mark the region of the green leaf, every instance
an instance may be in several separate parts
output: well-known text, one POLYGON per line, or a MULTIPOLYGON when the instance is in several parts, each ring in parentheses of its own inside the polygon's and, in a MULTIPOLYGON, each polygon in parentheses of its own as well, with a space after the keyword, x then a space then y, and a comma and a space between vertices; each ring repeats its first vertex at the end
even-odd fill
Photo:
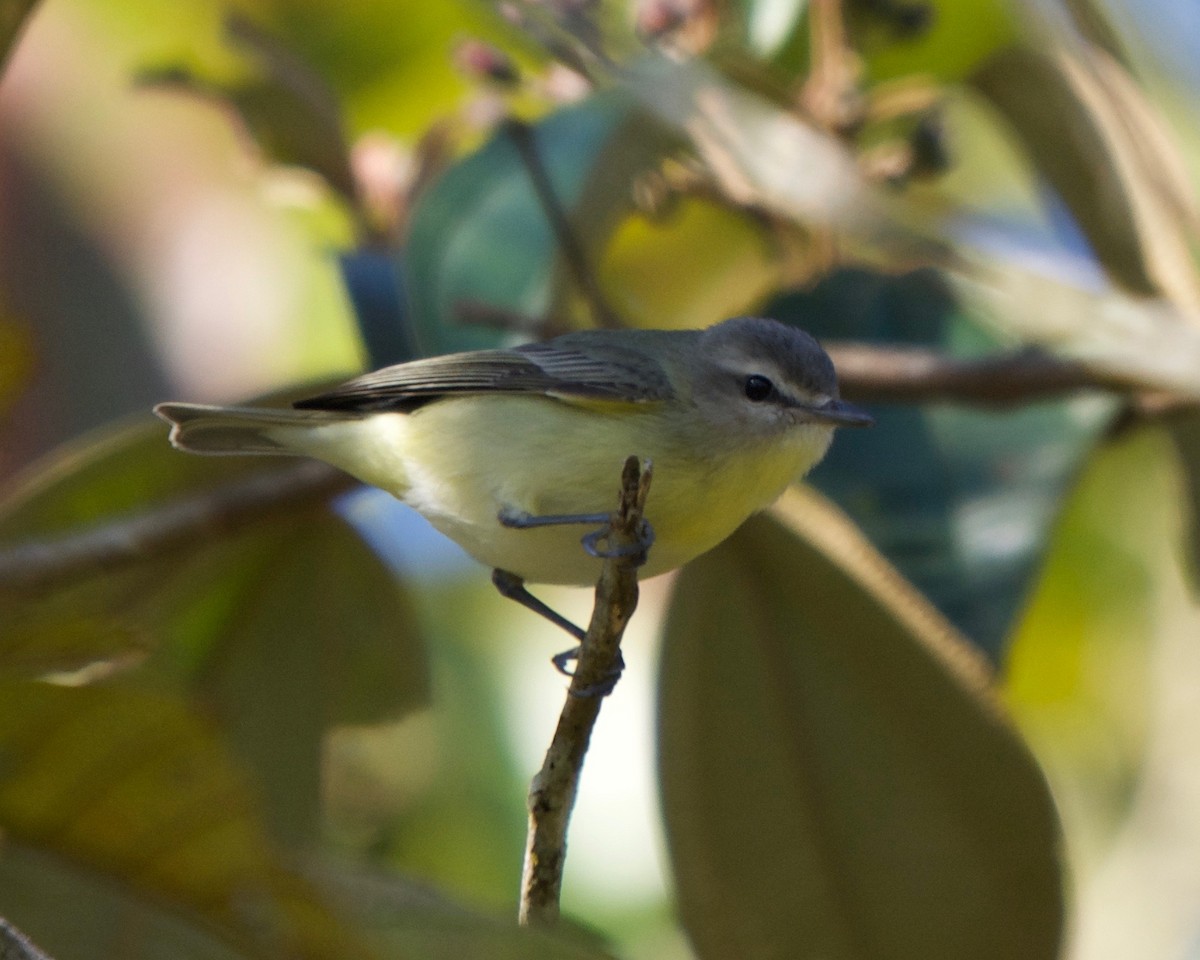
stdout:
POLYGON ((863 960, 927 960, 932 957, 971 957, 980 960, 1051 960, 1060 948, 1063 909, 1057 820, 1042 774, 994 701, 985 668, 947 623, 880 558, 837 511, 814 494, 793 491, 782 500, 775 519, 755 517, 723 545, 682 571, 670 611, 662 662, 659 762, 670 854, 684 923, 701 957, 746 959, 809 956, 863 960))
MULTIPOLYGON (((1170 436, 1182 450, 1195 434, 1194 418, 1185 418, 1170 431, 1151 425, 1123 431, 1093 453, 1066 501, 1039 579, 1015 635, 1006 669, 1006 697, 1046 762, 1066 817, 1073 856, 1082 864, 1113 853, 1116 831, 1138 831, 1139 825, 1126 819, 1145 783, 1155 783, 1153 804, 1163 804, 1167 789, 1191 790, 1182 780, 1200 741, 1172 719, 1164 727, 1156 716, 1175 696, 1190 700, 1197 667, 1190 653, 1194 646, 1196 611, 1186 585, 1187 490, 1181 489, 1179 463, 1170 436)), ((1150 857, 1157 839, 1140 846, 1125 835, 1126 855, 1150 857)), ((1180 850, 1195 849, 1195 830, 1170 831, 1180 850)), ((1080 871, 1077 882, 1083 884, 1088 873, 1080 871)))
POLYGON ((226 38, 251 56, 258 76, 238 82, 223 83, 192 75, 186 68, 175 67, 143 72, 138 80, 142 85, 175 90, 206 98, 214 98, 230 106, 252 142, 273 162, 300 166, 316 173, 347 202, 356 202, 356 187, 350 167, 349 150, 339 104, 319 73, 271 34, 241 15, 231 14, 226 17, 226 38))
MULTIPOLYGON (((884 555, 963 633, 997 662, 1002 662, 1007 640, 1032 588, 1060 504, 1082 463, 1119 409, 1117 400, 1094 392, 987 410, 960 404, 880 404, 872 407, 878 429, 838 435, 827 457, 811 475, 811 483, 840 504, 884 555)), ((983 358, 1003 349, 1003 340, 978 324, 971 301, 954 295, 941 273, 926 269, 896 275, 860 267, 834 270, 808 289, 786 293, 767 304, 768 315, 796 324, 819 338, 929 347, 960 358, 983 358)))
MULTIPOLYGON (((413 217, 407 248, 406 270, 416 332, 423 352, 438 352, 494 346, 501 336, 494 330, 460 323, 457 312, 460 303, 480 303, 538 321, 559 316, 572 285, 559 263, 559 244, 535 191, 529 172, 510 135, 502 129, 478 150, 452 167, 422 196, 413 217)), ((664 132, 622 94, 609 91, 557 111, 533 126, 533 141, 557 197, 585 253, 594 258, 631 205, 629 184, 635 175, 657 161, 670 142, 664 132)))
POLYGON ((736 204, 761 207, 796 220, 860 228, 879 227, 884 210, 882 198, 863 177, 853 154, 839 142, 812 127, 789 110, 726 79, 713 68, 697 60, 678 63, 664 58, 647 56, 632 64, 623 74, 625 89, 668 125, 687 136, 724 194, 736 204))
POLYGON ((1175 419, 1171 424, 1171 434, 1184 469, 1185 495, 1189 521, 1186 545, 1189 552, 1192 579, 1200 585, 1200 414, 1190 411, 1175 419))
POLYGON ((654 219, 638 216, 628 218, 615 232, 596 273, 610 302, 630 326, 658 329, 703 327, 752 310, 779 284, 778 255, 759 225, 740 212, 701 199, 685 199, 673 205, 671 211, 654 219))
POLYGON ((36 366, 36 356, 33 337, 25 327, 6 316, 0 316, 0 418, 6 414, 17 396, 31 378, 36 366))
POLYGON ((342 903, 346 912, 356 918, 356 926, 377 942, 388 957, 398 956, 434 960, 457 960, 466 956, 472 960, 612 960, 612 955, 601 948, 595 935, 582 931, 565 921, 550 929, 519 928, 512 915, 500 918, 477 913, 449 901, 432 891, 404 879, 377 874, 326 870, 316 878, 323 889, 342 903))
MULTIPOLYGON (((0 825, 8 841, 53 857, 57 864, 37 871, 27 857, 12 866, 9 851, 0 856, 0 914, 19 904, 23 913, 13 918, 53 953, 63 921, 64 903, 28 886, 40 874, 53 889, 55 873, 93 875, 140 901, 165 905, 186 925, 208 927, 247 957, 346 958, 373 955, 327 907, 306 881, 283 867, 257 817, 253 791, 208 728, 175 699, 118 687, 67 688, 29 681, 0 683, 0 825)), ((158 956, 162 953, 120 947, 107 956, 158 956)), ((125 926, 125 933, 139 942, 138 928, 125 926)), ((100 938, 107 923, 90 931, 100 938)), ((227 955, 210 950, 197 956, 227 955)))
MULTIPOLYGON (((85 569, 72 581, 45 595, 0 594, 5 613, 0 629, 0 668, 27 672, 80 668, 86 656, 108 658, 101 672, 123 669, 137 682, 186 692, 204 702, 259 777, 268 815, 278 837, 305 844, 317 831, 322 734, 333 724, 371 722, 405 713, 428 702, 428 669, 409 603, 384 565, 326 505, 328 494, 228 526, 220 523, 139 562, 85 569)), ((165 427, 148 426, 122 431, 58 454, 0 508, 0 542, 10 544, 96 524, 119 524, 132 513, 142 516, 280 469, 277 459, 202 458, 179 453, 166 444, 165 427)))
POLYGON ((961 80, 992 54, 1014 42, 1018 36, 1018 23, 1011 4, 1002 0, 897 0, 891 3, 853 4, 850 28, 855 47, 863 58, 868 80, 874 83, 915 75, 931 76, 941 81, 951 82, 961 80))

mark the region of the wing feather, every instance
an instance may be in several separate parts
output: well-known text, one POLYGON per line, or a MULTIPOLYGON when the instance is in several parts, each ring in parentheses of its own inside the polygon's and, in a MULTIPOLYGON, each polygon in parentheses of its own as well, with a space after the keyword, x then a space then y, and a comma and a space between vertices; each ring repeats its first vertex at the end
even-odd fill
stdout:
POLYGON ((538 394, 556 397, 638 403, 666 399, 673 395, 670 383, 661 366, 646 354, 609 342, 584 340, 582 349, 573 343, 558 345, 554 342, 533 344, 507 350, 485 350, 434 357, 393 366, 359 377, 327 393, 295 403, 296 408, 362 412, 409 411, 440 397, 459 394, 511 393, 538 394))

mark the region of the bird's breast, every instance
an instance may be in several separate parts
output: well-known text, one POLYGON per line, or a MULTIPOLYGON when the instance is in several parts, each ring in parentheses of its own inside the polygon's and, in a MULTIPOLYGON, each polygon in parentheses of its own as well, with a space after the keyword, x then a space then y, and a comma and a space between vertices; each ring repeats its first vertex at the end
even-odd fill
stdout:
POLYGON ((502 510, 533 515, 608 514, 616 507, 623 463, 630 454, 653 461, 654 474, 645 512, 657 536, 642 576, 651 576, 673 569, 720 543, 752 513, 770 504, 822 455, 828 443, 828 429, 801 427, 770 443, 685 437, 654 407, 591 408, 540 397, 490 395, 439 401, 408 415, 405 432, 406 488, 398 494, 483 564, 508 570, 532 582, 590 585, 598 578, 600 561, 585 553, 580 539, 595 527, 577 524, 516 530, 498 522, 502 510))

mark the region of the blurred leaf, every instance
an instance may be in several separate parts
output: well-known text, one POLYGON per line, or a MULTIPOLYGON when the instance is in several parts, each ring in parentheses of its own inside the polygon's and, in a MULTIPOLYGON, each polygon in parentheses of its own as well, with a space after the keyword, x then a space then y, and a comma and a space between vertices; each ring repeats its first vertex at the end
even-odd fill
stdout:
POLYGON ((859 171, 854 155, 837 141, 814 128, 789 111, 729 81, 699 60, 680 63, 648 56, 632 64, 625 72, 625 88, 663 121, 688 136, 720 188, 737 204, 762 207, 795 219, 848 228, 878 225, 882 210, 879 199, 859 171))
POLYGON ((656 329, 702 327, 747 311, 778 284, 779 267, 765 232, 744 215, 704 200, 684 199, 663 217, 653 220, 638 216, 630 218, 616 230, 597 272, 609 300, 630 325, 656 329))
MULTIPOLYGON (((480 149, 449 169, 421 196, 413 216, 407 247, 406 274, 416 333, 422 352, 429 353, 494 346, 501 337, 497 330, 465 326, 456 319, 459 303, 478 303, 536 320, 567 314, 560 306, 575 295, 569 278, 560 270, 558 242, 538 199, 529 172, 510 135, 502 129, 480 149)), ((619 93, 606 92, 552 114, 532 127, 534 143, 551 183, 584 251, 594 257, 631 206, 630 183, 635 174, 657 163, 669 143, 665 132, 619 93)))
POLYGON ((455 44, 465 36, 501 43, 509 53, 535 49, 491 7, 473 0, 441 0, 436 5, 416 0, 348 4, 338 7, 334 16, 325 0, 270 0, 256 6, 256 13, 265 8, 272 26, 288 47, 326 78, 345 106, 349 127, 354 134, 380 128, 405 138, 416 138, 461 107, 472 86, 454 64, 451 55, 455 44))
POLYGON ((743 4, 748 45, 755 55, 761 58, 769 58, 779 51, 800 25, 803 17, 808 8, 808 0, 751 0, 743 4))
POLYGON ((1015 636, 1006 674, 1007 696, 1041 754, 1050 759, 1065 811, 1077 817, 1072 834, 1074 855, 1092 863, 1106 851, 1132 800, 1145 751, 1152 700, 1154 649, 1172 622, 1165 594, 1174 591, 1183 508, 1172 470, 1172 451, 1161 431, 1142 429, 1098 448, 1067 500, 1038 584, 1015 636))
POLYGON ((754 517, 725 544, 688 566, 680 576, 669 616, 662 663, 659 761, 669 845, 682 916, 700 956, 716 958, 906 958, 957 957, 1049 960, 1057 955, 1062 929, 1063 894, 1056 815, 1040 771, 992 698, 986 669, 948 624, 879 557, 841 514, 815 494, 792 491, 779 503, 776 520, 754 517))
MULTIPOLYGON (((282 868, 255 815, 254 797, 209 731, 173 699, 121 688, 63 688, 35 682, 0 683, 0 824, 9 840, 53 854, 64 871, 93 872, 135 895, 171 905, 172 910, 214 928, 249 957, 368 957, 372 953, 328 910, 304 880, 282 868)), ((26 918, 22 924, 40 938, 45 915, 37 928, 26 918)))
POLYGON ((33 338, 24 327, 6 318, 0 317, 0 419, 7 413, 15 398, 26 384, 34 372, 36 357, 33 338))
MULTIPOLYGON (((992 410, 950 404, 874 406, 878 429, 840 434, 810 481, 848 512, 882 553, 973 642, 997 661, 1034 582, 1061 501, 1085 457, 1116 412, 1117 402, 1098 393, 992 410)), ((971 302, 955 295, 938 272, 921 270, 895 276, 862 268, 847 268, 831 273, 809 290, 782 295, 768 304, 767 314, 798 325, 820 338, 935 347, 953 356, 978 357, 1003 348, 1000 340, 975 323, 971 302)))
POLYGON ((122 670, 144 660, 151 648, 147 637, 123 627, 118 621, 99 615, 62 613, 48 616, 45 610, 30 605, 5 602, 2 607, 6 619, 0 634, 0 674, 30 678, 49 673, 67 673, 98 669, 103 673, 122 670))
POLYGON ((37 0, 0 0, 0 72, 6 67, 23 29, 37 4, 37 0))
POLYGON ((1146 295, 1162 295, 1183 307, 1200 308, 1200 286, 1192 253, 1200 220, 1185 166, 1160 119, 1121 64, 1097 47, 1082 47, 1076 55, 1061 49, 1048 53, 1014 46, 993 57, 974 74, 972 82, 1004 116, 1025 145, 1034 162, 1065 200, 1109 274, 1129 291, 1146 295))
POLYGON ((863 58, 868 81, 874 83, 918 74, 949 82, 963 79, 992 54, 1014 42, 1019 34, 1012 3, 1000 0, 858 0, 848 4, 850 32, 855 48, 863 58))
POLYGON ((380 944, 386 955, 434 960, 610 960, 613 956, 599 946, 596 936, 580 931, 565 920, 552 929, 520 928, 512 918, 496 918, 472 912, 408 881, 383 875, 326 871, 318 878, 323 889, 343 903, 346 912, 356 917, 356 925, 380 944))
POLYGON ((1189 523, 1185 541, 1190 557, 1190 570, 1193 581, 1200 591, 1200 414, 1193 410, 1174 418, 1170 424, 1171 435, 1180 458, 1184 473, 1184 497, 1189 523))
POLYGON ((349 149, 338 102, 320 75, 279 40, 241 15, 230 14, 227 19, 227 38, 250 55, 261 76, 240 82, 220 83, 192 75, 186 68, 174 68, 143 72, 138 81, 143 85, 181 91, 214 99, 231 107, 251 142, 271 161, 303 167, 317 173, 352 206, 357 202, 356 189, 349 161, 349 149))
POLYGON ((1072 955, 1090 960, 1167 960, 1187 956, 1196 942, 1196 903, 1200 901, 1200 783, 1193 773, 1200 746, 1200 645, 1200 603, 1188 578, 1184 543, 1189 522, 1179 461, 1168 430, 1155 424, 1122 431, 1093 456, 1065 508, 1043 575, 1013 645, 1006 696, 1045 767, 1061 809, 1069 843, 1073 883, 1072 955))
POLYGON ((172 960, 251 960, 254 952, 235 948, 212 924, 202 923, 181 904, 176 910, 152 897, 145 897, 103 873, 62 860, 56 853, 44 852, 10 841, 0 852, 0 910, 29 930, 36 930, 38 944, 49 953, 50 960, 172 960))
POLYGON ((975 307, 974 316, 1006 335, 1025 343, 1043 345, 1059 356, 1081 362, 1100 374, 1136 387, 1168 391, 1187 398, 1200 398, 1200 311, 1183 309, 1165 299, 1134 296, 1114 288, 1091 290, 1035 272, 1017 261, 980 257, 965 247, 960 249, 961 270, 946 273, 961 298, 975 307))
MULTIPOLYGON (((162 555, 122 567, 102 567, 49 595, 0 597, 6 609, 2 663, 27 670, 78 667, 70 658, 115 655, 126 664, 146 659, 136 677, 144 682, 187 690, 201 698, 222 721, 231 740, 261 778, 270 819, 279 836, 301 843, 316 832, 321 738, 330 724, 370 722, 410 711, 428 700, 427 664, 407 600, 386 568, 322 501, 297 504, 236 528, 216 527, 162 555)), ((95 523, 118 523, 125 513, 146 511, 279 467, 275 459, 205 458, 181 454, 167 445, 164 426, 127 429, 58 454, 0 507, 0 541, 17 542, 95 523)))
MULTIPOLYGON (((476 903, 516 916, 516 880, 524 848, 529 770, 526 759, 516 755, 511 722, 512 683, 526 684, 513 673, 514 643, 529 627, 525 612, 498 597, 486 576, 441 579, 418 595, 436 689, 435 708, 386 725, 335 729, 326 741, 323 790, 325 834, 343 850, 400 868, 476 903)), ((543 654, 537 655, 537 677, 554 686, 543 654)))

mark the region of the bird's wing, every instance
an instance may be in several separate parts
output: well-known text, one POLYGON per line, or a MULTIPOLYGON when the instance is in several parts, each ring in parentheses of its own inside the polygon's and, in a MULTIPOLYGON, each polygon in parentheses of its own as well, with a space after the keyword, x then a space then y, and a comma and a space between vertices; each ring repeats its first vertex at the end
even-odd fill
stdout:
POLYGON ((550 343, 525 345, 511 350, 485 350, 434 357, 385 368, 351 381, 327 393, 295 403, 296 408, 355 412, 410 411, 435 399, 450 395, 500 393, 538 394, 579 401, 648 402, 672 397, 670 382, 660 365, 640 352, 607 343, 587 348, 550 343))

